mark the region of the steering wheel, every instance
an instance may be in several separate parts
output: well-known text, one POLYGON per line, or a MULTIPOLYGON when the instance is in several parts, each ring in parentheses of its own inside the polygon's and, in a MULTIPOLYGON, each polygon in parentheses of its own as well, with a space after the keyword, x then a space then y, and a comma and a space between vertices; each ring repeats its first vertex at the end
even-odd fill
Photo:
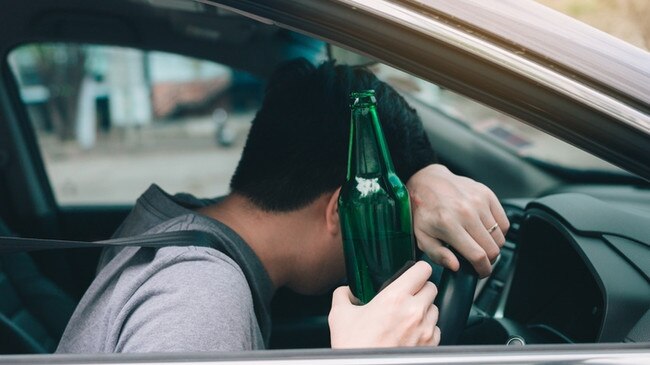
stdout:
POLYGON ((473 301, 478 277, 476 272, 468 261, 463 258, 454 251, 459 260, 460 264, 459 270, 455 272, 445 268, 442 274, 441 281, 439 285, 439 291, 434 303, 438 307, 439 311, 438 327, 441 329, 441 338, 440 345, 452 345, 457 343, 462 332, 465 327, 473 301))

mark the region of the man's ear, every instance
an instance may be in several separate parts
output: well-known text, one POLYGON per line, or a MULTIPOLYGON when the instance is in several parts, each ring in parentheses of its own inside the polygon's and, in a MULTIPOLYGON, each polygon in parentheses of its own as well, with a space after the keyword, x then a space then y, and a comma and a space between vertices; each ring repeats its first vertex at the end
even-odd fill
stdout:
POLYGON ((334 235, 339 234, 340 230, 340 224, 338 210, 338 199, 341 187, 339 187, 333 192, 328 201, 326 209, 326 224, 328 232, 334 235))

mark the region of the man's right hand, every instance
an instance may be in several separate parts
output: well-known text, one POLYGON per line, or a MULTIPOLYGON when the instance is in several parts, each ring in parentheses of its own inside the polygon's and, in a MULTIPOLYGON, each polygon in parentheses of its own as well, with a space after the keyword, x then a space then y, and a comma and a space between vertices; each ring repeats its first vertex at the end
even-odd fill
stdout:
POLYGON ((419 261, 373 298, 368 304, 360 306, 348 287, 340 287, 336 289, 333 296, 332 307, 328 317, 330 327, 332 348, 361 348, 411 346, 436 346, 440 340, 440 330, 436 325, 438 317, 438 308, 432 304, 437 293, 436 285, 428 281, 432 271, 431 266, 425 262, 419 261))

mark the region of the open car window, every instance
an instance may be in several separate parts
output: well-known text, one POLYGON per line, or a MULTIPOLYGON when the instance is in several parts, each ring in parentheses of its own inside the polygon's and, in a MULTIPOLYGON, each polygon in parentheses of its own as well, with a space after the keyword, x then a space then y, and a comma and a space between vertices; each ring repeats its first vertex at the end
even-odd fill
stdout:
POLYGON ((262 81, 254 76, 216 63, 162 52, 147 52, 128 48, 78 44, 47 43, 24 45, 13 50, 9 56, 10 65, 18 82, 21 96, 36 136, 53 191, 59 205, 98 204, 131 204, 153 181, 171 192, 184 191, 200 196, 214 196, 227 193, 229 182, 242 150, 246 133, 262 95, 262 81))

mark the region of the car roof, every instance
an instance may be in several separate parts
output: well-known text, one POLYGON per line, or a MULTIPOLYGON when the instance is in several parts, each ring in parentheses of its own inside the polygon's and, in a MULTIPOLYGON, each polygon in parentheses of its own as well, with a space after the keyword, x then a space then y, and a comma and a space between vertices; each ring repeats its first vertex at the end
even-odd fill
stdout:
POLYGON ((217 62, 260 76, 268 76, 277 65, 296 54, 296 47, 312 50, 316 45, 299 38, 304 36, 227 11, 191 1, 161 0, 117 0, 113 1, 85 0, 32 0, 28 2, 17 2, 0 0, 0 4, 10 11, 0 12, 0 51, 4 56, 19 45, 32 43, 55 42, 69 42, 113 45, 170 52, 217 62))

